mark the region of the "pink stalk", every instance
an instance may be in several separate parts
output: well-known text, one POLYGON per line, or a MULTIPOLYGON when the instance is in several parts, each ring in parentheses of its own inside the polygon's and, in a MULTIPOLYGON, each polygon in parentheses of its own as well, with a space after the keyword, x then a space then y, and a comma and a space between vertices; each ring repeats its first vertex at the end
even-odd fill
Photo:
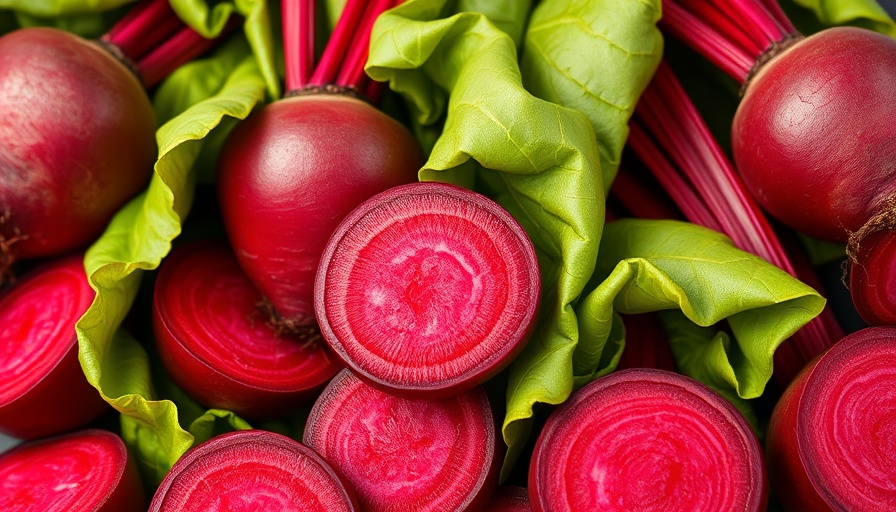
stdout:
POLYGON ((334 81, 348 49, 353 35, 357 31, 358 25, 364 12, 366 2, 362 0, 348 0, 319 62, 312 75, 310 85, 320 86, 334 81))
POLYGON ((709 26, 715 27, 719 33, 728 35, 730 41, 748 54, 756 56, 760 55, 765 48, 766 44, 759 44, 751 38, 749 34, 743 30, 742 24, 732 20, 723 12, 718 7, 717 3, 712 3, 707 6, 705 4, 705 0, 677 0, 683 8, 694 14, 698 14, 697 9, 699 9, 699 18, 709 26), (702 9, 696 6, 705 6, 702 9))
POLYGON ((777 0, 762 0, 762 2, 768 12, 772 15, 783 32, 787 34, 794 34, 798 32, 781 8, 777 0))
POLYGON ((378 104, 387 87, 387 82, 379 82, 371 79, 367 84, 364 91, 364 96, 374 105, 378 104))
POLYGON ((335 84, 363 91, 369 79, 364 71, 369 51, 370 33, 373 25, 380 14, 394 6, 394 0, 372 0, 365 10, 357 31, 362 37, 354 38, 345 57, 335 84))
POLYGON ((118 47, 125 56, 135 61, 143 57, 152 49, 168 38, 184 25, 170 6, 167 0, 146 0, 139 4, 115 25, 102 39, 118 47))
POLYGON ((285 64, 286 75, 285 79, 287 91, 294 91, 305 87, 310 81, 314 63, 314 0, 282 0, 282 26, 284 42, 285 64))
MULTIPOLYGON (((216 44, 217 39, 206 39, 189 27, 185 27, 163 44, 156 48, 143 58, 136 62, 137 69, 144 87, 148 89, 157 84, 180 66, 202 54, 216 44)), ((231 17, 221 34, 226 34, 237 27, 239 22, 235 17, 231 17)))
MULTIPOLYGON (((646 219, 682 219, 682 214, 675 206, 668 197, 654 187, 646 187, 631 173, 630 169, 620 168, 612 184, 611 193, 629 213, 636 217, 646 219)), ((693 190, 685 183, 686 193, 694 194, 693 190)), ((663 186, 664 191, 669 189, 664 185, 663 186)))

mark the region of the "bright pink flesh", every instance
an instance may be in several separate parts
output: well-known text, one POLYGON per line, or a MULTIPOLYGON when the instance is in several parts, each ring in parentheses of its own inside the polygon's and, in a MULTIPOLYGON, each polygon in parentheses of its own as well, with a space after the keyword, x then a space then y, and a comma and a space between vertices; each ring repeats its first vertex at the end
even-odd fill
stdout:
POLYGON ((532 509, 530 505, 528 491, 526 488, 513 486, 499 486, 496 490, 492 498, 484 508, 482 512, 531 512, 532 509))
POLYGON ((797 411, 796 433, 799 456, 815 488, 833 510, 893 511, 896 507, 896 411, 896 327, 868 328, 847 336, 822 356, 808 377, 797 411))
POLYGON ((339 475, 314 451, 283 435, 265 431, 248 430, 228 433, 216 437, 192 449, 175 464, 158 489, 150 507, 150 512, 247 512, 268 511, 297 512, 338 512, 359 510, 352 492, 339 475))
POLYGON ((529 489, 533 510, 541 512, 577 510, 623 511, 751 511, 766 510, 767 488, 761 451, 758 441, 743 418, 732 405, 697 381, 666 371, 642 369, 621 371, 597 380, 582 388, 550 416, 538 439, 530 466, 529 489))
POLYGON ((872 325, 896 325, 896 231, 885 230, 873 233, 863 238, 854 259, 850 265, 850 293, 856 310, 864 321, 872 325))
POLYGON ((284 333, 278 335, 257 309, 262 297, 241 270, 231 251, 223 243, 205 242, 175 249, 163 264, 156 285, 154 299, 154 325, 162 360, 175 382, 197 400, 207 406, 231 410, 249 418, 261 418, 287 415, 303 403, 310 401, 341 366, 317 333, 300 336, 284 333))
POLYGON ((266 106, 238 125, 229 136, 220 160, 219 193, 227 233, 242 268, 284 319, 302 325, 314 325, 313 294, 314 278, 321 255, 329 237, 343 218, 362 201, 393 186, 414 181, 423 160, 417 141, 401 124, 362 101, 340 95, 316 94, 285 99, 266 106))
POLYGON ((883 199, 896 193, 896 105, 896 39, 858 28, 832 28, 806 38, 766 64, 750 83, 734 119, 732 136, 734 157, 745 183, 758 202, 772 215, 794 229, 822 239, 845 241, 850 231, 857 231, 871 218, 883 199))
POLYGON ((62 512, 79 511, 112 512, 146 510, 142 485, 134 463, 129 458, 125 445, 119 437, 108 431, 90 429, 60 436, 26 443, 0 455, 0 510, 7 512, 62 512))
POLYGON ((349 367, 371 383, 405 395, 447 396, 468 390, 495 375, 522 350, 535 319, 540 289, 537 259, 531 242, 516 221, 496 203, 472 191, 440 183, 416 183, 391 189, 368 200, 348 216, 333 235, 321 259, 316 288, 317 315, 324 338, 349 367))
POLYGON ((87 381, 79 364, 75 324, 92 303, 95 294, 88 284, 81 256, 67 257, 26 274, 0 301, 0 431, 18 438, 30 439, 60 433, 86 424, 98 417, 107 407, 100 395, 87 381))
POLYGON ((59 254, 86 245, 99 236, 115 212, 147 184, 156 154, 154 114, 145 92, 133 74, 96 44, 60 30, 45 28, 27 28, 0 37, 0 202, 0 214, 9 211, 10 221, 0 224, 0 236, 10 240, 18 234, 28 237, 11 246, 15 258, 27 258, 59 254))
POLYGON ((493 489, 497 473, 495 426, 488 400, 481 387, 461 395, 441 400, 404 399, 384 393, 360 380, 346 369, 336 376, 324 391, 313 408, 305 428, 304 443, 316 451, 354 485, 363 509, 368 512, 402 511, 413 510, 419 512, 477 510, 487 501, 493 489))

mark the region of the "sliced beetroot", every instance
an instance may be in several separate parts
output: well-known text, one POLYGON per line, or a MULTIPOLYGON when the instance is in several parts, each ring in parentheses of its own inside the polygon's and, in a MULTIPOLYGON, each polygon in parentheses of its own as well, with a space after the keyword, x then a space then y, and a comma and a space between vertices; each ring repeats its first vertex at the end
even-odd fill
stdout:
POLYGON ((73 256, 40 267, 25 276, 0 299, 0 432, 23 439, 30 439, 59 433, 85 425, 108 409, 100 395, 87 381, 79 363, 75 324, 92 303, 95 294, 89 285, 81 257, 73 256))
POLYGON ((35 511, 56 512, 80 511, 111 512, 145 510, 145 501, 142 485, 134 463, 129 457, 123 441, 116 435, 108 431, 90 429, 59 436, 26 443, 0 455, 0 510, 7 512, 31 512, 35 511))
POLYGON ((530 505, 528 491, 526 488, 514 486, 499 486, 496 490, 492 498, 484 508, 482 512, 531 512, 532 509, 530 505))
POLYGON ((402 511, 413 510, 419 512, 477 510, 489 500, 497 476, 496 431, 488 399, 481 387, 458 396, 438 400, 406 399, 387 394, 367 384, 346 369, 337 375, 322 393, 312 410, 305 428, 304 443, 315 450, 354 486, 363 509, 368 512, 402 511))
POLYGON ((220 435, 194 448, 177 461, 156 492, 149 512, 244 512, 267 511, 298 512, 345 512, 359 510, 352 492, 339 475, 314 451, 285 436, 267 431, 247 430, 220 435))
POLYGON ((892 511, 896 505, 896 462, 893 445, 896 434, 896 396, 893 392, 896 381, 896 327, 873 327, 859 331, 844 338, 823 355, 787 391, 774 411, 769 433, 769 460, 779 463, 775 479, 776 491, 790 510, 833 510, 892 511))
POLYGON ((417 183, 394 188, 371 198, 351 213, 333 234, 322 257, 316 283, 315 305, 322 335, 349 367, 368 382, 405 395, 446 396, 468 390, 495 375, 522 350, 535 320, 540 288, 537 259, 530 240, 513 217, 490 199, 471 191, 442 183, 417 183))
POLYGON ((308 331, 302 335, 276 332, 256 309, 262 297, 242 271, 229 248, 222 242, 202 242, 175 249, 162 265, 156 285, 154 299, 154 326, 162 360, 175 382, 194 398, 207 406, 231 410, 250 419, 283 416, 302 404, 313 400, 326 383, 342 366, 323 341, 317 331, 308 331))
POLYGON ((626 511, 630 510, 697 511, 765 511, 767 500, 767 487, 761 450, 758 441, 746 422, 730 403, 697 381, 666 371, 647 369, 633 369, 617 372, 592 382, 579 390, 550 416, 537 441, 530 467, 528 486, 533 510, 541 512, 576 510, 626 511))

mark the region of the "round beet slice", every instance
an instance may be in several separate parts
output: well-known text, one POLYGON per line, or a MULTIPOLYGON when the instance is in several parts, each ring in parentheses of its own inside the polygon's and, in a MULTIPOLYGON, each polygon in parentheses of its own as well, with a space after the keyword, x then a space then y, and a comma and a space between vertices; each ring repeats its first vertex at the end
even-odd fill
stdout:
POLYGON ((497 476, 496 435, 493 417, 485 392, 479 387, 458 396, 436 400, 403 398, 385 393, 367 384, 347 369, 335 376, 313 407, 305 428, 304 443, 316 451, 354 486, 363 509, 368 512, 404 511, 413 510, 419 512, 477 510, 489 499, 497 476))
POLYGON ((528 490, 526 488, 514 486, 499 486, 496 490, 494 495, 483 510, 483 512, 531 512, 532 509, 529 502, 528 490))
POLYGON ((175 249, 163 264, 156 284, 154 298, 154 326, 162 360, 175 382, 198 401, 208 406, 232 410, 248 418, 263 418, 286 415, 300 405, 313 400, 326 383, 342 367, 337 358, 332 355, 316 330, 300 335, 278 333, 264 320, 257 307, 262 297, 242 271, 229 248, 222 242, 200 242, 175 249))
POLYGON ((61 512, 78 511, 111 512, 145 510, 145 502, 142 485, 134 463, 121 439, 111 432, 94 429, 89 429, 56 437, 29 442, 0 455, 0 510, 7 512, 61 512))
POLYGON ((492 377, 507 365, 522 349, 535 321, 540 285, 537 261, 531 242, 512 216, 491 200, 472 191, 440 183, 417 183, 393 188, 364 202, 343 221, 331 238, 322 256, 315 287, 316 313, 324 338, 349 367, 368 382, 406 396, 442 397, 466 391, 492 377))
POLYGON ((253 512, 257 511, 308 512, 346 512, 359 510, 352 492, 337 473, 314 451, 285 436, 267 431, 247 430, 220 435, 192 449, 175 464, 158 489, 150 507, 150 512, 253 512))
POLYGON ((79 363, 75 324, 92 303, 95 294, 88 282, 81 256, 71 256, 35 269, 24 277, 0 299, 0 432, 23 439, 31 439, 56 434, 85 425, 100 416, 107 408, 106 403, 86 379, 79 363))
POLYGON ((767 487, 761 450, 758 441, 746 422, 730 403, 697 381, 667 371, 648 369, 632 369, 618 372, 597 380, 580 389, 549 418, 536 443, 529 474, 529 490, 533 510, 541 512, 576 510, 624 511, 639 510, 688 511, 765 511, 767 500, 767 487))

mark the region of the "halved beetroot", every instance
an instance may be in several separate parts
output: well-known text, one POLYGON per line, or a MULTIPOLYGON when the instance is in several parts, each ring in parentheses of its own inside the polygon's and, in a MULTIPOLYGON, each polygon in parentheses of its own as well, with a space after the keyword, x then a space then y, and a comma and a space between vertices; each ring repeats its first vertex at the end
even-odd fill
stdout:
POLYGON ((400 398, 368 385, 346 369, 337 375, 325 389, 314 406, 306 425, 303 440, 305 444, 315 450, 354 486, 363 509, 368 512, 413 510, 418 512, 478 510, 487 502, 493 490, 497 475, 496 431, 488 399, 481 386, 459 396, 437 400, 400 398))
POLYGON ((87 381, 79 363, 75 324, 91 304, 95 295, 88 282, 81 256, 72 256, 35 269, 24 277, 0 299, 0 432, 23 439, 31 439, 56 434, 85 425, 100 416, 107 408, 106 402, 87 381))
POLYGON ((116 512, 144 510, 145 502, 142 485, 133 460, 129 458, 125 445, 117 435, 103 430, 89 429, 56 437, 29 442, 0 455, 0 509, 5 512, 66 511, 116 512))
POLYGON ((163 264, 156 283, 154 299, 154 326, 162 360, 175 382, 198 401, 208 406, 232 410, 250 419, 281 416, 293 411, 296 406, 311 401, 341 366, 320 338, 319 332, 309 330, 304 336, 276 332, 256 309, 262 297, 242 271, 229 248, 222 242, 200 242, 175 249, 163 264))
POLYGON ((769 427, 768 446, 770 468, 777 493, 788 510, 833 510, 892 511, 896 505, 896 457, 893 444, 896 439, 896 342, 896 327, 876 327, 863 329, 842 339, 802 373, 787 390, 776 407, 769 427))
POLYGON ((496 490, 494 495, 483 510, 483 512, 531 512, 532 509, 530 505, 528 491, 526 488, 514 486, 499 486, 496 490))
POLYGON ((731 404, 699 382, 671 372, 649 369, 632 369, 618 372, 597 380, 580 389, 549 418, 536 443, 529 474, 529 491, 533 510, 540 512, 576 510, 626 511, 630 510, 697 511, 765 511, 768 493, 762 454, 758 441, 746 422, 731 404))
POLYGON ((416 183, 396 187, 369 199, 351 213, 334 232, 322 256, 315 285, 315 307, 322 334, 343 361, 361 377, 375 385, 406 396, 444 397, 470 390, 496 374, 522 350, 535 321, 540 285, 536 256, 530 240, 511 215, 490 199, 471 191, 442 183, 416 183))
POLYGON ((269 431, 247 430, 220 435, 194 448, 178 460, 157 490, 150 507, 150 512, 253 512, 257 511, 308 512, 335 512, 359 510, 352 491, 338 474, 314 451, 290 438, 269 431))

